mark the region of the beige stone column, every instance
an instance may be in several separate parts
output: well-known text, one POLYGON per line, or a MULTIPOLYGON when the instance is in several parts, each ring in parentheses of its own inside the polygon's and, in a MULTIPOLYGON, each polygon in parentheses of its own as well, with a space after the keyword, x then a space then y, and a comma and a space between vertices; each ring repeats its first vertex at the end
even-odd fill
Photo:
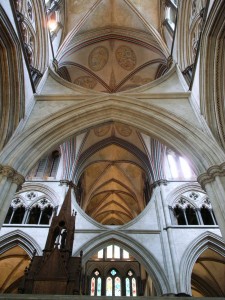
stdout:
POLYGON ((11 167, 10 166, 6 166, 0 165, 0 229, 5 219, 9 206, 14 195, 17 189, 22 185, 25 180, 24 177, 11 167))
POLYGON ((208 169, 206 173, 202 174, 198 177, 198 181, 206 192, 207 193, 212 204, 213 209, 224 240, 225 242, 225 163, 224 163, 219 166, 213 166, 208 169))

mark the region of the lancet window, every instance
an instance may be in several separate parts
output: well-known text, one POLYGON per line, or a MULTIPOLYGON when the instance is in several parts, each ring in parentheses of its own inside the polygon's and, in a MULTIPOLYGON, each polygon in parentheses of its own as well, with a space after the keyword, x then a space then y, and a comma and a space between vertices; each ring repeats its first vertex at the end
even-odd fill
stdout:
POLYGON ((134 275, 134 272, 131 270, 130 269, 127 273, 127 276, 125 280, 126 292, 126 296, 137 296, 137 283, 136 279, 134 275))
POLYGON ((38 163, 36 165, 29 173, 27 177, 27 180, 36 179, 36 178, 41 179, 48 179, 49 177, 55 179, 57 175, 60 159, 60 153, 58 150, 54 150, 53 152, 46 156, 40 159, 38 163))
POLYGON ((100 273, 98 269, 97 269, 93 271, 91 278, 91 283, 90 292, 91 290, 90 295, 93 296, 101 296, 102 294, 102 279, 100 273))
POLYGON ((165 14, 165 22, 164 22, 169 31, 169 32, 173 33, 175 29, 176 20, 177 8, 177 1, 175 0, 168 0, 166 1, 165 14))
POLYGON ((197 178, 196 177, 196 176, 190 167, 188 161, 181 156, 174 152, 170 150, 168 150, 167 153, 167 155, 169 166, 172 179, 183 179, 188 180, 197 178))
POLYGON ((122 249, 116 245, 110 245, 105 248, 98 251, 98 259, 109 260, 113 259, 117 260, 117 259, 119 260, 124 259, 122 260, 130 259, 130 255, 126 250, 122 249))

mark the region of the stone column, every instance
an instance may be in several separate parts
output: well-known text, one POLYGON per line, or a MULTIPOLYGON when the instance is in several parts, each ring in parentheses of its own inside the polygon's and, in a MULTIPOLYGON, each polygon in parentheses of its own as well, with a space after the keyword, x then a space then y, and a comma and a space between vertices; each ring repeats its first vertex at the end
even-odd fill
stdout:
POLYGON ((169 277, 169 281, 171 286, 171 290, 169 295, 174 295, 178 293, 179 281, 179 275, 178 277, 179 272, 176 261, 174 246, 175 242, 173 238, 170 226, 171 226, 168 203, 166 203, 166 197, 164 187, 164 185, 168 185, 167 184, 166 180, 160 186, 160 194, 162 209, 161 211, 164 212, 160 215, 162 216, 164 225, 162 229, 162 234, 164 241, 164 245, 166 257, 167 266, 168 270, 167 272, 169 277))
POLYGON ((198 181, 201 185, 208 195, 211 203, 219 226, 224 240, 225 242, 225 163, 224 163, 219 166, 213 166, 208 169, 206 173, 202 174, 198 177, 198 181))
POLYGON ((25 180, 24 177, 11 167, 10 166, 6 166, 0 165, 0 229, 3 223, 12 199, 17 189, 22 185, 25 180))

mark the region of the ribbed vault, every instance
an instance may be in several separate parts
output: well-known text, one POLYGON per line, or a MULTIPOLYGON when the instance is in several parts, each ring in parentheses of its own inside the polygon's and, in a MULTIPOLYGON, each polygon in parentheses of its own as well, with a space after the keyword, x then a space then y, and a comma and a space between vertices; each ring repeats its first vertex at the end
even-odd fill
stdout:
POLYGON ((141 86, 158 78, 164 74, 169 68, 167 61, 169 54, 164 42, 160 34, 159 18, 160 18, 159 2, 156 0, 149 1, 119 0, 95 0, 91 1, 82 1, 82 6, 80 1, 69 1, 67 8, 67 20, 66 29, 67 35, 57 55, 58 65, 57 71, 60 76, 69 81, 82 87, 102 92, 111 93, 122 91, 141 86))

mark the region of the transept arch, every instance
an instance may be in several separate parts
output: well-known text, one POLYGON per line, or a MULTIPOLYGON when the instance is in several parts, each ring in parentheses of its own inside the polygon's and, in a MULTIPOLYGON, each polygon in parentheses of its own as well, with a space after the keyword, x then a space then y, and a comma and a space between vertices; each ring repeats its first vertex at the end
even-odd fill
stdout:
POLYGON ((131 238, 121 233, 115 233, 112 231, 108 231, 108 232, 98 236, 98 239, 94 238, 78 249, 73 255, 75 256, 79 255, 79 254, 82 249, 83 253, 82 264, 84 265, 88 260, 92 256, 101 249, 106 247, 111 244, 114 244, 127 251, 135 257, 138 262, 142 264, 147 272, 152 278, 158 295, 170 293, 170 285, 166 277, 165 272, 155 256, 149 251, 148 251, 137 242, 131 238))
POLYGON ((192 162, 197 174, 205 172, 210 166, 223 164, 225 156, 221 148, 205 134, 192 125, 164 110, 153 105, 147 105, 141 101, 137 104, 135 100, 126 96, 111 96, 107 97, 103 96, 98 98, 92 99, 54 114, 23 132, 7 145, 4 152, 0 157, 1 163, 9 165, 16 169, 19 172, 25 175, 41 156, 56 145, 61 143, 68 138, 88 128, 92 127, 112 121, 115 121, 136 127, 142 131, 157 139, 184 154, 192 162))

